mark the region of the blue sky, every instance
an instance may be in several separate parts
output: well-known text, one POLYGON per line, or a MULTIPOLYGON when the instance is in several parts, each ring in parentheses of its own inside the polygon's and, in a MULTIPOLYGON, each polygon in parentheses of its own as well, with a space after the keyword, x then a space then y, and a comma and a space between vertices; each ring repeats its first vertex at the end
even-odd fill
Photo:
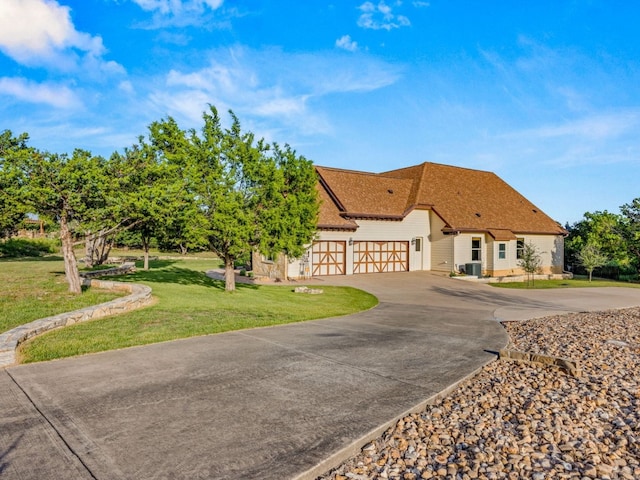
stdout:
POLYGON ((271 0, 0 0, 0 130, 29 133, 33 147, 63 153, 80 147, 105 156, 134 143, 151 122, 172 115, 183 128, 201 128, 201 113, 212 103, 223 113, 232 108, 245 128, 271 141, 289 144, 319 165, 378 172, 430 161, 495 172, 560 223, 579 221, 585 211, 619 211, 619 206, 640 196, 640 36, 637 32, 640 2, 611 0, 575 1, 464 1, 450 0, 406 1, 323 0, 293 1, 271 0))

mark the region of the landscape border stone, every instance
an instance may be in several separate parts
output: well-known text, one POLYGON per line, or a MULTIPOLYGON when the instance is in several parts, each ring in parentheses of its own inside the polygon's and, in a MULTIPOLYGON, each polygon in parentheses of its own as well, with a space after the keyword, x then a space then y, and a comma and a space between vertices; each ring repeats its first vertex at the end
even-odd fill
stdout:
MULTIPOLYGON (((19 326, 0 335, 0 368, 11 366, 16 363, 16 355, 17 349, 22 342, 48 331, 86 321, 127 312, 148 306, 153 302, 151 287, 139 284, 85 278, 83 284, 88 286, 115 291, 124 291, 130 294, 101 304, 44 318, 19 326)), ((105 269, 102 274, 109 274, 105 269)))
POLYGON ((121 266, 100 270, 89 271, 80 273, 80 276, 84 278, 92 278, 111 275, 121 275, 129 273, 135 272, 136 268, 134 262, 124 262, 121 266))
POLYGON ((581 377, 581 371, 579 362, 568 359, 534 353, 515 351, 517 350, 503 349, 499 352, 499 360, 513 361, 521 363, 543 365, 557 367, 566 373, 575 377, 581 377))

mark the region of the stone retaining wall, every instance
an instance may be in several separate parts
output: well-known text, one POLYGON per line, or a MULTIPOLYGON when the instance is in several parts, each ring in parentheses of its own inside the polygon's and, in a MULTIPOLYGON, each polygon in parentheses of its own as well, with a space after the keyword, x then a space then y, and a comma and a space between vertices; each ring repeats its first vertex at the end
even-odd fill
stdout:
POLYGON ((82 278, 93 278, 110 275, 122 275, 136 271, 135 263, 131 262, 125 262, 120 266, 101 270, 97 270, 82 272, 79 273, 82 278))
POLYGON ((27 324, 19 326, 0 335, 0 368, 15 364, 16 360, 16 351, 19 345, 26 340, 51 330, 90 320, 126 312, 141 308, 152 303, 151 288, 144 285, 120 282, 91 279, 85 279, 84 284, 92 287, 111 290, 129 292, 129 295, 101 304, 83 308, 78 310, 36 320, 27 324))

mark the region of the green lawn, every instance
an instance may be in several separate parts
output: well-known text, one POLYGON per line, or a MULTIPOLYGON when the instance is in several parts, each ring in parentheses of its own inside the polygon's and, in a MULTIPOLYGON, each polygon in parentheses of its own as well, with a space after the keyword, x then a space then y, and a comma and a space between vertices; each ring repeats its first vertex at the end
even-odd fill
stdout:
POLYGON ((20 356, 23 363, 46 360, 194 336, 247 328, 267 326, 349 314, 370 308, 377 304, 377 299, 368 293, 348 287, 322 287, 324 293, 320 295, 294 294, 292 285, 280 286, 259 286, 238 284, 236 292, 230 293, 224 291, 224 282, 209 279, 204 272, 217 266, 216 260, 159 260, 151 263, 151 269, 147 272, 140 270, 135 274, 112 278, 149 285, 158 301, 155 305, 135 312, 75 325, 48 333, 25 343, 21 348, 20 356))
POLYGON ((572 279, 562 280, 535 280, 534 285, 527 285, 527 282, 490 283, 491 286, 501 288, 525 289, 530 288, 540 289, 561 288, 573 288, 596 287, 621 287, 640 288, 640 283, 623 282, 605 279, 593 279, 590 283, 586 277, 576 277, 572 279))
POLYGON ((14 260, 6 259, 0 260, 0 333, 41 318, 82 308, 111 300, 124 294, 95 289, 88 289, 81 295, 75 295, 68 293, 68 287, 64 275, 64 264, 60 257, 49 256, 30 260, 14 260))

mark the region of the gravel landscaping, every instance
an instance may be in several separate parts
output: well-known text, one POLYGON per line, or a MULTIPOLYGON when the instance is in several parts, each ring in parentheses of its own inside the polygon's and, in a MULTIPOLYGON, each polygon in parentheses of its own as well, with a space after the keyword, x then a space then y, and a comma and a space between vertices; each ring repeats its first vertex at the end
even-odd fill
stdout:
POLYGON ((554 367, 499 361, 494 362, 438 404, 428 407, 424 412, 405 417, 380 437, 365 446, 360 454, 319 479, 325 480, 412 479, 444 478, 449 479, 640 479, 640 308, 593 313, 580 313, 505 324, 511 339, 510 349, 578 360, 581 371, 579 378, 569 375, 554 367))

